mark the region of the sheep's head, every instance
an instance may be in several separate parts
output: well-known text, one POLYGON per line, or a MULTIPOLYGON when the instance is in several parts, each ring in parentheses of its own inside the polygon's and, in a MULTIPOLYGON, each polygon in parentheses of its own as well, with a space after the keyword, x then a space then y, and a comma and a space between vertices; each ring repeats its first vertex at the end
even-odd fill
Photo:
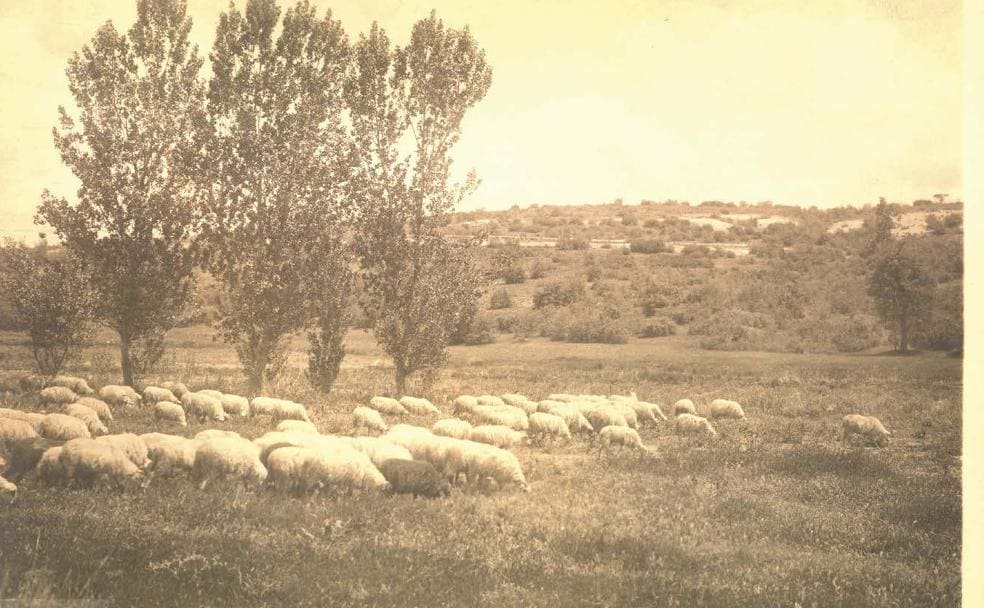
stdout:
POLYGON ((6 479, 0 478, 0 492, 11 504, 15 501, 17 494, 17 486, 6 479))

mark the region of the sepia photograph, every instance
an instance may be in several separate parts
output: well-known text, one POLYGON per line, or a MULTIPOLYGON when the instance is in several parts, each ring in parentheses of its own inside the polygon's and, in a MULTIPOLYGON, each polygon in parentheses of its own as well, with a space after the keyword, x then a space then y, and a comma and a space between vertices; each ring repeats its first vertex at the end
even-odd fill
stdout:
POLYGON ((652 607, 928 608, 984 605, 983 450, 973 444, 984 402, 979 244, 984 94, 984 2, 953 0, 503 0, 0 0, 0 608, 25 606, 652 607))

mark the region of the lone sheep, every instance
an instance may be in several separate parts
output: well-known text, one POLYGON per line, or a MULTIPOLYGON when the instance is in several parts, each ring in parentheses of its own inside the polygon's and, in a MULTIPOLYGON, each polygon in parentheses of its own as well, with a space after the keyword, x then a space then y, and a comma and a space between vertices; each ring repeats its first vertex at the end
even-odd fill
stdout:
POLYGON ((66 405, 75 402, 80 397, 75 392, 68 388, 61 386, 51 386, 40 391, 39 396, 42 404, 47 406, 50 405, 66 405))
POLYGON ((692 400, 684 398, 686 399, 681 399, 674 403, 672 410, 673 416, 678 416, 685 413, 697 416, 697 410, 692 400))
POLYGON ((745 419, 745 413, 739 403, 735 401, 723 399, 714 399, 710 405, 710 416, 716 418, 728 418, 745 419))
POLYGON ((363 406, 358 406, 353 411, 352 415, 354 428, 359 431, 366 430, 366 431, 384 433, 389 429, 379 412, 375 409, 363 406))
POLYGON ((677 416, 675 423, 676 429, 678 433, 689 434, 697 434, 706 433, 716 437, 717 433, 707 419, 693 414, 686 413, 682 413, 677 416))
POLYGON ((852 436, 857 435, 861 437, 864 443, 882 447, 889 443, 891 434, 876 417, 854 414, 845 416, 842 420, 842 426, 841 441, 846 440, 852 436))
POLYGON ((178 403, 167 401, 158 401, 154 406, 154 420, 163 420, 177 424, 181 426, 187 426, 186 414, 182 406, 178 403))
POLYGON ((605 426, 598 434, 600 446, 604 448, 609 448, 618 446, 645 451, 649 451, 642 443, 638 432, 628 427, 618 426, 605 426))
POLYGON ((39 431, 41 435, 48 439, 54 440, 65 441, 81 438, 90 438, 91 434, 85 422, 75 417, 64 414, 48 414, 41 422, 39 431))

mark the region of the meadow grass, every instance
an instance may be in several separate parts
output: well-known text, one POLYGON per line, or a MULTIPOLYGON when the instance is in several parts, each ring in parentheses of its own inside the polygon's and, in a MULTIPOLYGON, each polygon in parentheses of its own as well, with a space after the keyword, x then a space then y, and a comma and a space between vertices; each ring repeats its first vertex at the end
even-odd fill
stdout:
MULTIPOLYGON (((551 392, 628 393, 665 405, 690 396, 702 411, 717 396, 739 400, 748 414, 747 421, 719 421, 717 439, 676 436, 667 424, 640 430, 651 453, 599 454, 588 441, 515 448, 533 488, 531 493, 467 489, 440 500, 415 500, 405 496, 329 494, 306 499, 225 485, 200 491, 184 478, 158 480, 143 491, 47 487, 27 478, 15 503, 0 506, 0 598, 95 598, 121 605, 476 606, 952 606, 960 604, 961 450, 961 361, 931 354, 912 357, 820 355, 698 351, 687 338, 636 340, 624 345, 576 345, 537 340, 518 343, 502 337, 495 345, 453 348, 447 369, 429 378, 417 378, 412 389, 447 411, 455 395, 518 392, 540 400, 551 392), (855 412, 879 416, 893 433, 892 444, 878 450, 839 443, 839 418, 855 412)), ((310 390, 302 377, 303 341, 292 344, 291 367, 267 392, 307 403, 322 432, 350 433, 350 410, 374 395, 392 391, 392 370, 368 334, 354 331, 346 339, 349 353, 334 391, 327 399, 310 390)), ((162 369, 147 381, 176 379, 195 387, 242 393, 245 385, 231 350, 199 327, 175 331, 162 369)), ((99 384, 119 379, 114 349, 100 336, 71 369, 99 384)), ((3 369, 27 369, 28 361, 22 335, 0 334, 3 369)), ((146 432, 158 427, 146 411, 118 417, 112 432, 146 432)), ((269 429, 262 420, 237 418, 213 425, 256 437, 269 429)), ((35 408, 32 396, 8 398, 6 406, 35 408)), ((435 418, 416 417, 411 422, 430 425, 435 418)), ((167 431, 191 435, 203 427, 167 431)))

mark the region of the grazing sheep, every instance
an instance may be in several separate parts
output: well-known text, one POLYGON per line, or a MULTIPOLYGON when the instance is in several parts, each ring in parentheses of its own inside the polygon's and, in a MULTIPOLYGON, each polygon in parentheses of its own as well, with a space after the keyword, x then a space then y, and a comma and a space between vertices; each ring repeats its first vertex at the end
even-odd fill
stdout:
POLYGON ((88 384, 86 380, 78 377, 60 375, 54 377, 48 384, 48 386, 55 387, 65 387, 80 395, 90 395, 96 393, 88 384))
POLYGON ((61 445, 47 449, 42 455, 36 466, 37 475, 39 480, 44 483, 49 484, 65 481, 67 477, 60 458, 63 449, 61 445))
POLYGON ((549 395, 546 400, 567 403, 579 400, 579 396, 571 394, 554 393, 549 395))
POLYGON ((573 432, 590 433, 594 433, 594 428, 585 416, 574 405, 557 402, 553 402, 560 404, 551 406, 543 413, 554 415, 563 419, 567 425, 569 430, 573 432))
POLYGON ((102 422, 94 410, 84 405, 74 403, 66 406, 64 412, 66 414, 82 420, 86 425, 89 431, 92 436, 103 435, 109 433, 108 429, 102 422))
POLYGON ((268 473, 267 469, 259 459, 260 451, 257 446, 245 439, 224 437, 203 441, 196 451, 191 476, 200 489, 204 489, 209 482, 215 479, 231 479, 250 487, 257 487, 266 480, 268 473))
POLYGON ((100 443, 112 446, 121 451, 140 469, 146 468, 150 463, 147 446, 140 437, 132 433, 124 433, 120 434, 106 435, 94 439, 100 443))
POLYGON ((538 402, 537 406, 537 411, 546 413, 551 409, 559 407, 563 408, 571 405, 571 403, 563 401, 546 399, 538 402))
POLYGON ((683 434, 699 434, 706 433, 716 437, 717 433, 707 419, 690 413, 682 413, 676 416, 675 422, 676 432, 683 434))
POLYGON ((472 444, 480 447, 470 447, 462 450, 461 454, 464 458, 464 467, 469 480, 478 480, 489 477, 501 487, 511 484, 517 484, 524 492, 530 492, 530 487, 525 478, 521 466, 515 456, 511 452, 492 446, 477 444, 472 444))
POLYGON ((865 444, 883 447, 889 443, 891 434, 883 425, 879 419, 873 416, 867 416, 855 414, 844 416, 842 420, 842 427, 841 440, 843 441, 848 439, 854 435, 860 436, 865 444))
POLYGON ((223 393, 220 391, 212 389, 203 389, 195 392, 206 395, 212 397, 216 399, 221 399, 223 393))
POLYGON ((4 416, 0 416, 0 452, 6 453, 7 445, 20 440, 37 438, 39 434, 33 425, 25 420, 11 418, 4 416))
POLYGON ((364 453, 352 448, 327 451, 304 447, 284 447, 271 452, 268 457, 271 479, 278 488, 308 491, 325 487, 335 487, 354 490, 381 490, 387 488, 388 484, 382 474, 364 453))
POLYGON ((710 405, 710 416, 716 418, 730 418, 745 419, 745 414, 743 409, 739 403, 735 401, 722 399, 714 399, 710 405))
POLYGON ((663 412, 661 407, 659 404, 642 401, 636 401, 636 405, 647 408, 654 416, 656 418, 663 421, 667 421, 667 416, 663 412))
POLYGON ((440 410, 431 402, 427 399, 408 396, 404 396, 398 402, 412 414, 417 415, 441 414, 440 410))
POLYGON ((0 494, 6 497, 12 504, 16 498, 17 492, 17 486, 12 482, 0 475, 0 494))
POLYGON ((488 424, 507 426, 515 430, 526 431, 529 425, 527 415, 522 409, 511 406, 502 405, 500 406, 489 406, 479 405, 472 413, 476 422, 480 422, 488 424))
POLYGON ((113 406, 128 408, 132 408, 140 404, 142 400, 140 396, 135 390, 128 386, 118 385, 106 385, 99 389, 98 395, 100 399, 113 406))
POLYGON ((311 420, 304 405, 288 400, 279 400, 274 406, 270 413, 272 420, 276 421, 290 419, 295 420, 299 420, 311 423, 311 420))
POLYGON ((505 406, 506 404, 502 399, 496 396, 492 395, 481 395, 476 398, 478 406, 505 406))
POLYGON ((603 428, 607 426, 618 426, 629 427, 628 423, 623 415, 619 412, 611 409, 601 408, 587 411, 584 415, 594 429, 598 432, 603 428))
POLYGON ((151 463, 148 469, 155 476, 167 476, 183 472, 189 472, 193 469, 196 451, 203 441, 196 439, 191 439, 180 436, 157 433, 149 433, 139 436, 148 448, 148 457, 151 463))
POLYGON ((374 465, 378 467, 382 463, 391 460, 412 460, 412 454, 404 447, 391 442, 383 438, 375 437, 357 437, 351 438, 350 443, 354 448, 362 452, 371 459, 374 465))
POLYGON ((268 397, 256 397, 251 401, 249 410, 251 416, 262 415, 270 415, 279 399, 268 397))
POLYGON ((96 439, 79 438, 68 441, 61 449, 59 460, 65 476, 70 481, 77 480, 86 485, 102 480, 110 481, 119 486, 135 484, 142 486, 145 479, 143 472, 137 467, 123 450, 116 446, 96 439))
POLYGON ((179 399, 187 392, 191 392, 186 385, 180 382, 168 381, 160 384, 160 387, 169 390, 179 399))
POLYGON ((519 394, 511 393, 501 394, 500 398, 504 403, 504 404, 518 407, 522 407, 520 404, 530 401, 526 396, 519 394))
POLYGON ((153 386, 147 386, 143 392, 143 400, 148 403, 154 403, 164 401, 178 403, 179 399, 173 392, 165 388, 153 386))
POLYGON ((692 400, 684 398, 686 399, 681 399, 674 403, 672 410, 673 416, 678 416, 685 413, 697 416, 697 410, 692 400))
POLYGON ((220 401, 225 412, 229 415, 238 415, 242 417, 246 417, 250 415, 250 405, 249 400, 241 396, 230 394, 222 394, 220 401))
POLYGON ((359 406, 353 410, 353 425, 357 431, 365 430, 369 432, 374 432, 384 433, 388 430, 388 426, 383 419, 378 410, 367 407, 359 406))
POLYGON ((392 398, 381 396, 375 396, 370 401, 369 407, 383 414, 394 415, 405 415, 409 413, 405 407, 397 400, 392 398))
POLYGON ((650 424, 654 425, 658 423, 658 418, 653 410, 640 402, 630 402, 626 401, 625 404, 632 409, 635 414, 639 424, 650 424))
POLYGON ((75 403, 88 407, 96 412, 100 419, 105 424, 107 424, 113 420, 113 416, 108 404, 99 399, 91 397, 82 397, 75 403))
POLYGON ((318 434, 319 432, 315 425, 309 422, 298 420, 287 419, 278 423, 275 429, 276 431, 285 432, 294 432, 318 434))
POLYGON ((565 419, 557 415, 541 412, 536 412, 529 415, 529 434, 532 436, 555 438, 572 439, 570 431, 565 419))
POLYGON ((187 416, 196 417, 201 423, 207 420, 226 421, 226 415, 221 403, 218 399, 198 392, 191 392, 183 394, 181 401, 187 416))
POLYGON ((479 405, 478 400, 476 397, 469 395, 460 395, 453 402, 453 412, 455 415, 459 415, 473 412, 475 408, 479 405))
POLYGON ((75 402, 79 397, 73 390, 60 386, 51 386, 40 391, 39 396, 42 404, 46 406, 57 406, 69 404, 75 402))
POLYGON ((155 421, 163 420, 177 424, 184 427, 188 426, 185 412, 182 406, 178 403, 167 401, 158 401, 154 406, 153 411, 155 421))
POLYGON ((240 435, 234 431, 223 430, 219 429, 206 429, 196 434, 194 438, 201 441, 208 441, 214 439, 231 439, 246 440, 240 435))
POLYGON ((427 462, 402 459, 390 459, 381 463, 378 467, 394 493, 411 494, 415 497, 435 498, 450 495, 450 487, 431 463, 427 462))
POLYGON ((437 421, 431 428, 432 433, 436 435, 461 439, 468 439, 473 425, 466 421, 456 418, 446 418, 437 421))
POLYGON ((497 425, 483 425, 474 427, 471 431, 469 440, 492 445, 500 448, 507 449, 526 441, 526 433, 515 430, 507 426, 497 425))
POLYGON ((32 438, 24 438, 8 442, 6 448, 7 462, 0 472, 5 477, 14 482, 18 482, 22 477, 35 468, 43 453, 51 448, 62 444, 36 436, 32 438))
POLYGON ((642 444, 641 439, 637 431, 628 427, 618 426, 606 426, 600 430, 598 435, 601 448, 624 447, 645 451, 649 450, 642 444))
POLYGON ((45 438, 53 440, 66 441, 79 438, 90 438, 91 434, 88 429, 87 425, 80 419, 64 414, 56 414, 47 414, 41 422, 39 432, 45 438))
POLYGON ((613 410, 621 414, 625 419, 629 427, 633 429, 638 429, 639 424, 637 415, 635 409, 627 404, 622 402, 617 402, 603 407, 613 410))

